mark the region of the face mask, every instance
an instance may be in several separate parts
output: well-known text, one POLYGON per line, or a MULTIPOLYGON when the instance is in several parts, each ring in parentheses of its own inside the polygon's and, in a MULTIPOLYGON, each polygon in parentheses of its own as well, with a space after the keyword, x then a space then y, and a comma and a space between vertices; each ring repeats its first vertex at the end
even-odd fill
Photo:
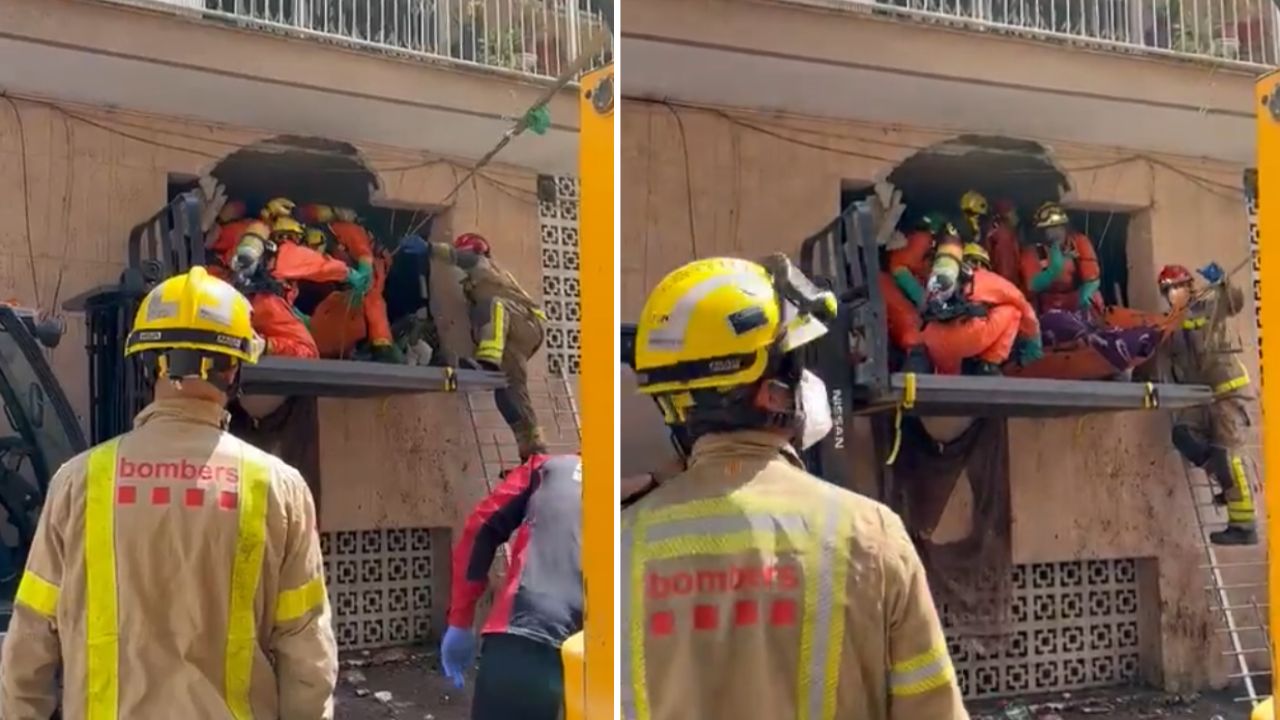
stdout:
POLYGON ((806 369, 802 375, 798 391, 803 422, 800 434, 802 450, 807 450, 820 441, 833 430, 833 423, 827 390, 824 382, 806 369))

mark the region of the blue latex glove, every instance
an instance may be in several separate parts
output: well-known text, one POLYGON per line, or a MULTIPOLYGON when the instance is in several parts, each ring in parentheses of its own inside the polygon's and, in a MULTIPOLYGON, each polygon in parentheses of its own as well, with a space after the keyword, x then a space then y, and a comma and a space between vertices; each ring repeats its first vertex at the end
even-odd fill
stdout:
POLYGON ((1048 265, 1034 276, 1029 283, 1032 292, 1041 292, 1047 289, 1060 274, 1065 263, 1065 257, 1061 248, 1057 243, 1052 243, 1049 250, 1048 265))
POLYGON ((451 680, 456 688, 461 689, 464 685, 465 672, 473 665, 475 649, 475 634, 469 629, 453 626, 449 626, 444 635, 440 651, 441 665, 445 675, 451 680))
POLYGON ((1205 280, 1211 284, 1217 284, 1224 279, 1225 273, 1222 267, 1216 262, 1212 262, 1197 271, 1205 280))
POLYGON ((429 252, 429 247, 427 242, 421 237, 417 235, 408 235, 401 239, 398 250, 397 251, 415 255, 426 254, 429 252))
POLYGON ((372 281, 372 266, 363 262, 356 268, 349 269, 347 278, 347 282, 351 287, 351 305, 356 306, 360 304, 370 288, 372 281))
POLYGON ((1042 340, 1039 336, 1032 338, 1020 338, 1016 340, 1013 352, 1015 358, 1019 365, 1027 366, 1044 357, 1042 340))
POLYGON ((1098 293, 1100 286, 1100 281, 1096 280, 1083 283, 1078 292, 1080 309, 1090 309, 1094 296, 1098 293))

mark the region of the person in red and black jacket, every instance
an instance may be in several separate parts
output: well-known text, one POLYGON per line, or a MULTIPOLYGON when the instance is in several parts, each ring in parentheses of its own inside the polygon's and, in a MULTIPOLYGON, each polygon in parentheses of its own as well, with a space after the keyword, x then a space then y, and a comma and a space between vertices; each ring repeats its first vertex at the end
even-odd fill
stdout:
POLYGON ((507 572, 495 594, 492 608, 481 632, 483 640, 471 712, 471 720, 557 720, 563 703, 563 668, 559 649, 563 641, 583 628, 583 585, 581 565, 581 458, 577 455, 533 455, 522 465, 506 472, 502 482, 469 516, 460 540, 452 552, 453 574, 448 625, 440 650, 443 671, 460 689, 475 652, 474 620, 477 603, 487 589, 490 569, 499 546, 511 539, 507 572))

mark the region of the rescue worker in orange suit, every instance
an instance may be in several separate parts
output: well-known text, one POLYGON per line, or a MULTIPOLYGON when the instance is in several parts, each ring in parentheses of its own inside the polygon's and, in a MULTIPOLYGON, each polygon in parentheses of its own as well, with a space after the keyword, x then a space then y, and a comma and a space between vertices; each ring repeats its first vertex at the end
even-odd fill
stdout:
POLYGON ((904 235, 896 232, 887 253, 888 272, 881 273, 879 281, 886 308, 886 322, 891 345, 902 355, 901 368, 909 372, 927 372, 932 368, 920 332, 922 326, 920 313, 925 297, 924 283, 928 280, 934 245, 934 233, 946 223, 942 216, 930 213, 921 218, 917 226, 904 235))
POLYGON ((266 339, 268 354, 302 358, 319 358, 318 350, 307 326, 309 319, 295 307, 299 281, 322 283, 348 283, 356 296, 368 291, 368 277, 340 260, 326 257, 300 244, 305 229, 290 216, 276 219, 274 229, 268 233, 266 224, 261 222, 250 227, 240 242, 233 264, 237 287, 250 298, 254 309, 253 321, 255 329, 266 339))
POLYGON ((1002 364, 1012 358, 1024 366, 1043 356, 1040 326, 1034 311, 1022 292, 1014 285, 990 270, 990 260, 984 248, 975 242, 962 246, 958 236, 949 230, 937 250, 924 317, 923 339, 938 374, 998 375, 1002 364))
POLYGON ((994 202, 994 214, 989 223, 984 244, 991 258, 992 270, 1007 280, 1021 287, 1020 262, 1021 247, 1018 211, 1012 200, 1000 199, 994 202))
POLYGON ((1171 441, 1185 459, 1210 475, 1224 490, 1214 501, 1227 507, 1228 527, 1210 534, 1211 543, 1222 545, 1252 545, 1258 543, 1252 487, 1253 468, 1244 455, 1253 425, 1254 396, 1247 370, 1239 358, 1240 344, 1228 326, 1228 318, 1235 316, 1244 308, 1244 296, 1216 262, 1198 271, 1210 285, 1205 291, 1196 292, 1191 272, 1181 265, 1166 265, 1159 274, 1159 287, 1172 312, 1182 314, 1181 328, 1170 336, 1161 364, 1174 382, 1210 385, 1215 398, 1209 406, 1176 413, 1171 441))
POLYGON ((1160 341, 1160 328, 1148 326, 1112 328, 1105 325, 1100 266, 1093 245, 1088 237, 1072 228, 1066 211, 1056 203, 1048 202, 1040 206, 1033 219, 1036 234, 1032 243, 1023 247, 1021 273, 1024 286, 1039 316, 1045 346, 1052 347, 1081 342, 1086 343, 1119 373, 1132 366, 1136 358, 1151 357, 1160 341))
POLYGON ((370 290, 363 295, 362 306, 367 336, 375 360, 394 363, 404 363, 404 357, 393 341, 384 294, 388 265, 387 258, 376 255, 373 239, 359 223, 355 212, 347 208, 338 208, 322 205, 306 205, 297 211, 304 223, 323 226, 333 237, 338 253, 330 253, 344 260, 362 274, 370 277, 370 290))
POLYGON ((134 429, 71 459, 54 475, 19 589, 0 659, 0 715, 7 720, 48 720, 59 703, 64 718, 273 718, 303 720, 334 717, 332 697, 338 668, 313 499, 305 481, 296 469, 226 432, 226 404, 236 396, 241 366, 257 361, 262 345, 251 326, 249 301, 199 266, 159 284, 142 301, 124 354, 145 354, 154 360, 155 400, 135 418, 134 429))
POLYGON ((211 255, 209 259, 209 271, 224 280, 231 281, 231 273, 230 269, 239 241, 247 229, 257 221, 248 215, 245 202, 237 200, 228 201, 218 214, 218 225, 206 247, 207 252, 211 255))
POLYGON ((471 720, 558 720, 564 702, 563 669, 559 650, 564 641, 582 629, 584 604, 581 560, 582 476, 579 455, 538 455, 504 474, 503 483, 474 509, 452 554, 453 577, 447 629, 442 640, 440 656, 443 671, 460 689, 472 664, 475 650, 474 618, 478 602, 487 589, 490 569, 499 547, 514 536, 506 572, 481 632, 483 639, 471 711, 471 720))
POLYGON ((1037 311, 1043 313, 1049 310, 1096 313, 1102 310, 1100 265, 1093 245, 1087 236, 1072 229, 1066 211, 1057 203, 1047 202, 1038 207, 1032 221, 1038 234, 1037 241, 1022 247, 1020 273, 1022 285, 1037 311))
POLYGON ((528 383, 528 362, 541 347, 544 339, 546 316, 510 273, 502 269, 492 260, 489 241, 474 232, 459 235, 453 245, 436 242, 429 243, 431 258, 449 262, 464 273, 462 287, 471 309, 471 322, 475 348, 474 359, 485 367, 503 371, 508 385, 494 391, 498 410, 515 435, 521 459, 546 452, 545 441, 529 396, 528 383))
POLYGON ((692 443, 688 470, 658 485, 621 511, 621 717, 657 720, 824 717, 870 720, 960 720, 967 717, 922 565, 901 520, 885 506, 806 473, 798 452, 832 430, 831 411, 823 383, 802 367, 802 348, 825 333, 838 308, 834 295, 816 288, 782 255, 759 262, 726 258, 699 259, 668 274, 647 298, 637 329, 635 365, 640 391, 658 400, 668 424, 681 426, 692 443))

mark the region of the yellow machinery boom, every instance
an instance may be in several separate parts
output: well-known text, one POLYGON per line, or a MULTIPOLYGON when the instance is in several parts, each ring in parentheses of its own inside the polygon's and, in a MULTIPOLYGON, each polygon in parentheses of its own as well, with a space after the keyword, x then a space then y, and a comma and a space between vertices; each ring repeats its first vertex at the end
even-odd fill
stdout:
POLYGON ((580 156, 580 274, 582 305, 581 319, 584 350, 580 375, 584 394, 599 400, 582 404, 582 449, 584 462, 582 557, 585 597, 584 631, 567 640, 563 647, 566 720, 601 720, 614 717, 614 568, 615 520, 618 509, 614 479, 613 393, 617 352, 601 345, 617 336, 614 317, 614 118, 615 90, 612 64, 584 76, 581 83, 580 156))
MULTIPOLYGON (((1280 72, 1272 72, 1260 78, 1255 85, 1255 108, 1257 113, 1258 231, 1260 239, 1280 240, 1280 72)), ((1280 303, 1273 298, 1280 298, 1280 254, 1274 251, 1264 251, 1260 241, 1258 264, 1262 296, 1257 307, 1260 332, 1261 365, 1265 366, 1267 358, 1280 358, 1280 303)), ((1264 499, 1267 520, 1268 594, 1267 622, 1270 641, 1272 673, 1280 664, 1274 629, 1280 626, 1280 571, 1280 532, 1275 531, 1280 518, 1280 489, 1271 487, 1264 481, 1264 499)), ((1280 464, 1280 413, 1280 383, 1276 378, 1280 370, 1267 371, 1262 367, 1261 401, 1263 420, 1262 428, 1263 466, 1267 478, 1275 477, 1280 464)), ((1275 720, 1273 697, 1254 708, 1252 720, 1275 720)))

